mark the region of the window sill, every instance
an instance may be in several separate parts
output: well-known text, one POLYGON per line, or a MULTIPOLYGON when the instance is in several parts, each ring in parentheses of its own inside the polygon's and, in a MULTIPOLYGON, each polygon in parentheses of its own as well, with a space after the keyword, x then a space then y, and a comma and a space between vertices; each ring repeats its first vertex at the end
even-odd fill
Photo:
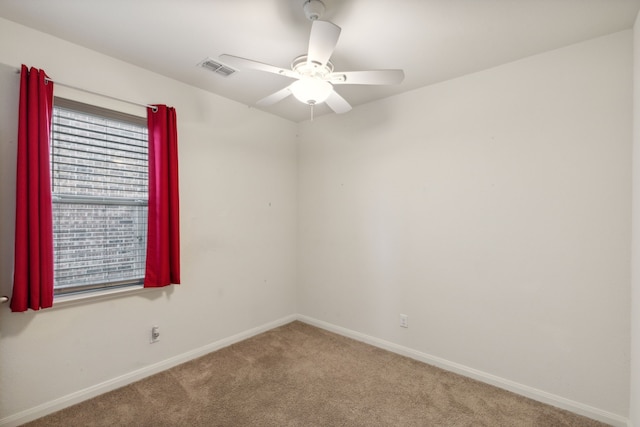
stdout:
POLYGON ((52 308, 57 308, 70 306, 78 304, 85 304, 89 302, 93 302, 110 299, 118 297, 134 295, 139 294, 147 290, 143 285, 135 285, 122 288, 107 289, 90 292, 56 296, 54 297, 53 306, 52 308))

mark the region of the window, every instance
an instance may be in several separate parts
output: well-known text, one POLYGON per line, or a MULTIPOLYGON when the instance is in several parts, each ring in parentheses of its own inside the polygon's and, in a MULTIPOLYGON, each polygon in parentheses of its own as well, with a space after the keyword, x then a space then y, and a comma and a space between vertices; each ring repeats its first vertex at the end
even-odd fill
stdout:
POLYGON ((54 104, 51 143, 51 172, 53 207, 54 245, 54 295, 142 284, 144 279, 146 246, 148 182, 147 119, 55 97, 54 104))

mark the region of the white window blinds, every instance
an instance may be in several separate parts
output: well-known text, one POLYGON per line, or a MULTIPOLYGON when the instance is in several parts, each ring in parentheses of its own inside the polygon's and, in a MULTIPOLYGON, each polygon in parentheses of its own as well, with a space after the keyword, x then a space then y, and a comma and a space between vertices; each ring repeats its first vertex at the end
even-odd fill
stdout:
POLYGON ((145 268, 148 178, 147 127, 145 119, 62 99, 55 98, 51 145, 51 175, 53 198, 54 244, 54 289, 57 294, 142 283, 145 268))

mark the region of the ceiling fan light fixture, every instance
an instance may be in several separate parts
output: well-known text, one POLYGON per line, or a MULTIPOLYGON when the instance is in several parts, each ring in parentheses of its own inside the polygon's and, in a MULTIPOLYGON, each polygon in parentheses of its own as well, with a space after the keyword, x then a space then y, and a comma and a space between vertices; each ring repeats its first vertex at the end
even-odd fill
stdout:
POLYGON ((262 107, 267 107, 292 95, 300 102, 310 106, 312 121, 315 104, 325 103, 328 108, 337 114, 346 113, 352 109, 351 105, 334 89, 334 85, 346 84, 367 85, 375 85, 398 84, 404 79, 404 72, 400 70, 384 70, 350 71, 342 73, 334 73, 334 67, 330 59, 337 45, 341 31, 340 27, 328 21, 320 20, 321 16, 324 11, 324 4, 319 0, 304 0, 304 13, 311 22, 311 28, 307 53, 294 58, 291 64, 291 71, 279 67, 248 59, 226 54, 220 55, 220 59, 241 67, 273 73, 296 80, 289 85, 259 100, 256 104, 262 107))
POLYGON ((302 78, 290 85, 290 89, 295 98, 299 100, 300 102, 311 105, 315 105, 324 102, 329 97, 334 87, 327 81, 306 77, 308 78, 302 78))

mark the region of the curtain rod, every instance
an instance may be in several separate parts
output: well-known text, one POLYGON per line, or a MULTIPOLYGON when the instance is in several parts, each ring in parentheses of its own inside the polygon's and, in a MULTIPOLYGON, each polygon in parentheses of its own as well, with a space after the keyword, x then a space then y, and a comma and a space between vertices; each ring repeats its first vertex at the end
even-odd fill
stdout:
MULTIPOLYGON (((151 108, 153 112, 158 112, 158 107, 153 105, 145 104, 127 100, 120 98, 115 97, 97 92, 92 91, 75 86, 60 82, 54 80, 48 77, 45 77, 45 82, 51 82, 57 85, 80 91, 94 95, 99 96, 110 99, 146 108, 151 108)), ((17 68, 16 73, 20 75, 21 70, 17 68)))
POLYGON ((59 82, 45 76, 45 82, 51 82, 57 85, 80 91, 87 93, 122 102, 146 108, 151 108, 153 112, 157 112, 158 110, 157 106, 145 104, 140 103, 123 99, 100 93, 88 90, 82 88, 67 84, 59 82))

